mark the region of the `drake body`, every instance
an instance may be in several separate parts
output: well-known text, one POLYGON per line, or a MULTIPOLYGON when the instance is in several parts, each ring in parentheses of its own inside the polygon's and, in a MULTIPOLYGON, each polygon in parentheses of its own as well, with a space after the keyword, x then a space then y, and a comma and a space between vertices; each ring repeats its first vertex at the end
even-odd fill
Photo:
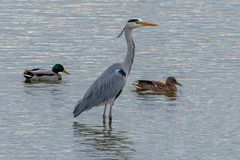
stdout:
POLYGON ((45 69, 41 69, 37 68, 36 69, 26 70, 23 74, 23 75, 26 79, 26 82, 35 81, 44 81, 49 82, 47 81, 51 82, 58 81, 62 80, 62 76, 58 73, 61 72, 63 72, 67 74, 69 74, 64 68, 61 64, 57 64, 53 66, 52 70, 45 69))

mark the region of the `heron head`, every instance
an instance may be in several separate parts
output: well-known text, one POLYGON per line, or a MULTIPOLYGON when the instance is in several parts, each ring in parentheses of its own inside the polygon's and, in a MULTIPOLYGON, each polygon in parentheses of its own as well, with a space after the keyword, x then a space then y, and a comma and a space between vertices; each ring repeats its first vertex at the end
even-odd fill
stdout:
POLYGON ((158 24, 151 23, 142 21, 140 18, 135 18, 128 20, 128 21, 126 25, 118 36, 119 37, 121 36, 123 32, 126 28, 133 29, 141 27, 150 26, 158 26, 158 24))
POLYGON ((143 21, 139 18, 132 18, 134 19, 130 19, 127 23, 127 26, 132 29, 141 27, 150 26, 159 26, 157 24, 145 22, 143 21))

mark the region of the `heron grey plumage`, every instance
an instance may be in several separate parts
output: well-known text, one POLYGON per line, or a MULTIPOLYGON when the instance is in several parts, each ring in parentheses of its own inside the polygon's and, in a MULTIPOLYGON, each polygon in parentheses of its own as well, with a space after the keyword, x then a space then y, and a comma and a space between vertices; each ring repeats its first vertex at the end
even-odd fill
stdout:
POLYGON ((121 93, 126 83, 127 78, 130 72, 133 62, 135 50, 135 46, 132 35, 132 30, 136 28, 147 26, 157 26, 157 24, 150 23, 144 22, 140 19, 136 18, 138 19, 130 19, 119 35, 118 37, 120 37, 123 33, 124 31, 127 44, 127 53, 123 61, 124 62, 113 64, 104 71, 91 85, 86 92, 83 98, 79 100, 74 109, 73 113, 74 117, 76 117, 84 111, 86 111, 96 106, 98 106, 104 104, 105 106, 103 114, 103 123, 105 126, 106 120, 105 122, 106 116, 105 114, 106 110, 108 104, 110 106, 109 113, 109 125, 111 125, 112 121, 112 107, 116 99, 121 93))

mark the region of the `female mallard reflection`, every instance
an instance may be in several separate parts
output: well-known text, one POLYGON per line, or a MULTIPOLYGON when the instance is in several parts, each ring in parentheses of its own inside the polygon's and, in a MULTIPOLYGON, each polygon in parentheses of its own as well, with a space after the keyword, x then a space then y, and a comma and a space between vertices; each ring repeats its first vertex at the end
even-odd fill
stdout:
POLYGON ((73 133, 76 138, 76 146, 79 151, 80 152, 89 154, 89 156, 94 157, 98 157, 98 158, 102 157, 104 159, 130 159, 132 154, 135 150, 132 148, 133 142, 130 141, 129 138, 124 135, 124 132, 114 132, 110 129, 106 130, 106 128, 101 126, 89 126, 75 122, 73 124, 73 133))

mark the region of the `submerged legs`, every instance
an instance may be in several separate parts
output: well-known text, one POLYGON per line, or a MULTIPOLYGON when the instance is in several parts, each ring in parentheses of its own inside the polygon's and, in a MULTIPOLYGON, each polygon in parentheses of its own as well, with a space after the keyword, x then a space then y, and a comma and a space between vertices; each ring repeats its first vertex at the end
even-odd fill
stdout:
POLYGON ((103 124, 105 127, 106 123, 106 112, 107 104, 105 104, 103 115, 103 124))
POLYGON ((112 105, 113 107, 112 103, 110 106, 109 115, 109 127, 111 127, 112 123, 112 105))
MULTIPOLYGON (((111 127, 112 123, 112 108, 113 104, 110 104, 109 115, 108 114, 109 122, 109 127, 111 127)), ((106 126, 106 116, 107 104, 105 104, 103 115, 103 126, 106 126)))

